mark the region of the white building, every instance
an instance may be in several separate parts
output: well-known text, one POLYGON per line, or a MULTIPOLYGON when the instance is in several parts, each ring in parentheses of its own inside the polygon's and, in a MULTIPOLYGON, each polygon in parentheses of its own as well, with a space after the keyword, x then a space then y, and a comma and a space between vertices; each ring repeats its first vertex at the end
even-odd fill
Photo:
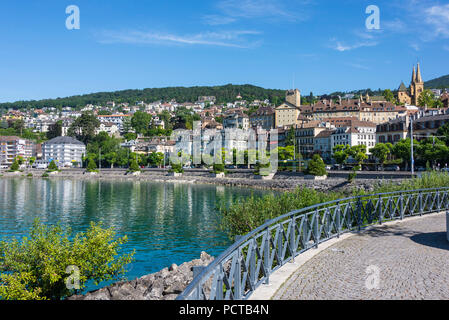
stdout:
POLYGON ((19 137, 13 136, 0 136, 0 165, 5 166, 10 166, 13 162, 15 157, 21 156, 26 161, 31 157, 35 155, 35 146, 33 142, 29 140, 23 139, 19 137))
POLYGON ((85 145, 81 142, 71 137, 57 137, 46 142, 42 146, 42 151, 44 160, 48 162, 55 161, 56 165, 60 167, 73 167, 76 162, 77 166, 81 166, 83 157, 86 153, 86 149, 85 145))
POLYGON ((358 145, 365 145, 367 150, 367 156, 371 153, 368 151, 376 145, 376 124, 371 122, 363 121, 352 121, 350 126, 337 128, 331 136, 331 143, 332 149, 338 145, 347 145, 350 147, 358 145))

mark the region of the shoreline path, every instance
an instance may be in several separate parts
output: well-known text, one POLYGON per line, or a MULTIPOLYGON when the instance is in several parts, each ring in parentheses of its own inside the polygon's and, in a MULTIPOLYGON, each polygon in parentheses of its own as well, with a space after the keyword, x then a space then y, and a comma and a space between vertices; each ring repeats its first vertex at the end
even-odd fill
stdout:
POLYGON ((449 299, 449 243, 446 239, 446 218, 445 213, 438 213, 415 219, 405 220, 399 223, 376 227, 338 242, 320 252, 297 269, 277 291, 271 299, 275 300, 326 300, 330 299, 347 300, 407 299, 449 299))

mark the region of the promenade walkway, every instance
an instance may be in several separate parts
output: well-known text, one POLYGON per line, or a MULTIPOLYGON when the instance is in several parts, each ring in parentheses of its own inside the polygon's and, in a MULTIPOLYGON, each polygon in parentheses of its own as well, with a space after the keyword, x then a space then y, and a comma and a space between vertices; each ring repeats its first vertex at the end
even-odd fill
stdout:
POLYGON ((306 262, 294 272, 286 282, 274 294, 273 299, 278 300, 353 299, 357 300, 362 299, 370 300, 375 299, 449 299, 449 243, 446 239, 446 218, 444 213, 439 213, 403 221, 390 226, 380 226, 338 242, 322 251, 306 262))

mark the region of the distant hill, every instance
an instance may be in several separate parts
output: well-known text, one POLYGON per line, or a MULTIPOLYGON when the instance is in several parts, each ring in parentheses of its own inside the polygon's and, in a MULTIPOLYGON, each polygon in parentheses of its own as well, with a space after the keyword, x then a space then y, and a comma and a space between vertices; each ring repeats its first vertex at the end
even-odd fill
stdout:
POLYGON ((0 103, 0 109, 11 108, 17 109, 26 108, 34 108, 51 107, 60 108, 66 106, 76 108, 83 107, 87 104, 100 105, 104 105, 109 101, 114 101, 117 103, 128 103, 132 104, 138 101, 143 101, 147 103, 158 101, 169 101, 173 99, 180 103, 187 102, 196 102, 199 96, 215 96, 217 100, 216 103, 223 103, 234 102, 239 93, 244 100, 252 101, 256 99, 263 100, 268 99, 274 103, 278 103, 283 101, 285 97, 285 90, 267 89, 251 85, 237 85, 229 84, 222 86, 175 87, 146 89, 140 90, 127 90, 111 92, 100 92, 63 98, 39 100, 40 101, 20 101, 8 103, 0 103))
POLYGON ((425 82, 425 88, 428 89, 438 89, 449 88, 449 75, 447 75, 425 82))

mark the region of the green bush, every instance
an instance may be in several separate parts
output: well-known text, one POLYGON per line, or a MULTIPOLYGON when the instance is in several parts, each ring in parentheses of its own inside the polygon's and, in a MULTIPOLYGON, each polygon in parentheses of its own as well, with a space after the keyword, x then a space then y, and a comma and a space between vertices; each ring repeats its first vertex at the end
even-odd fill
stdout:
POLYGON ((429 173, 424 173, 422 177, 405 180, 401 182, 389 180, 388 182, 381 181, 374 186, 374 191, 370 192, 363 190, 354 190, 347 192, 320 192, 310 189, 299 187, 294 191, 284 193, 275 195, 268 195, 260 198, 252 196, 249 198, 237 200, 228 206, 223 203, 220 207, 220 211, 219 224, 221 229, 228 234, 231 239, 238 235, 244 235, 260 226, 267 220, 275 218, 291 211, 300 209, 317 204, 351 196, 355 196, 409 190, 449 187, 449 173, 443 173, 431 172, 429 173))
POLYGON ((35 220, 28 236, 19 241, 15 239, 9 242, 0 242, 0 299, 7 300, 58 300, 81 292, 85 287, 86 282, 91 280, 96 284, 108 280, 115 280, 125 273, 124 266, 131 262, 134 252, 118 257, 118 250, 121 245, 126 242, 126 237, 114 240, 115 234, 112 229, 103 229, 100 224, 92 223, 87 232, 78 234, 73 237, 69 236, 70 230, 65 231, 59 226, 46 226, 35 220), (79 289, 70 289, 68 285, 70 280, 69 276, 74 274, 67 272, 69 266, 76 266, 79 271, 79 289))
POLYGON ((52 160, 49 165, 48 168, 48 170, 46 171, 50 172, 59 171, 59 170, 55 162, 53 161, 55 160, 52 160))
POLYGON ((27 176, 28 177, 33 177, 33 174, 32 173, 28 173, 27 176))
POLYGON ((12 172, 20 171, 19 170, 20 166, 18 161, 16 159, 12 164, 9 171, 12 172))
POLYGON ((141 170, 136 160, 132 160, 130 164, 129 171, 132 172, 137 172, 141 171, 141 170))
POLYGON ((225 172, 225 168, 224 164, 214 164, 213 167, 213 172, 216 174, 224 173, 225 172))
POLYGON ((177 164, 173 163, 171 165, 171 170, 170 168, 169 172, 181 173, 184 173, 184 170, 181 164, 177 164))
POLYGON ((87 169, 86 167, 88 173, 89 172, 98 172, 96 163, 95 162, 91 157, 88 162, 87 169))
POLYGON ((255 174, 258 175, 263 176, 267 176, 272 173, 272 167, 270 162, 263 164, 259 162, 255 165, 255 174))
POLYGON ((50 177, 49 176, 49 175, 46 171, 42 176, 44 178, 50 177))
POLYGON ((308 167, 306 171, 306 174, 316 176, 327 176, 327 172, 325 167, 325 163, 320 156, 321 155, 315 154, 312 158, 308 163, 308 167))
POLYGON ((220 228, 229 235, 231 239, 238 235, 243 235, 260 226, 266 221, 294 210, 337 199, 343 197, 343 194, 335 192, 319 192, 312 189, 299 187, 295 191, 272 195, 267 195, 263 197, 256 197, 252 196, 248 198, 238 200, 228 207, 223 204, 220 208, 220 228))

